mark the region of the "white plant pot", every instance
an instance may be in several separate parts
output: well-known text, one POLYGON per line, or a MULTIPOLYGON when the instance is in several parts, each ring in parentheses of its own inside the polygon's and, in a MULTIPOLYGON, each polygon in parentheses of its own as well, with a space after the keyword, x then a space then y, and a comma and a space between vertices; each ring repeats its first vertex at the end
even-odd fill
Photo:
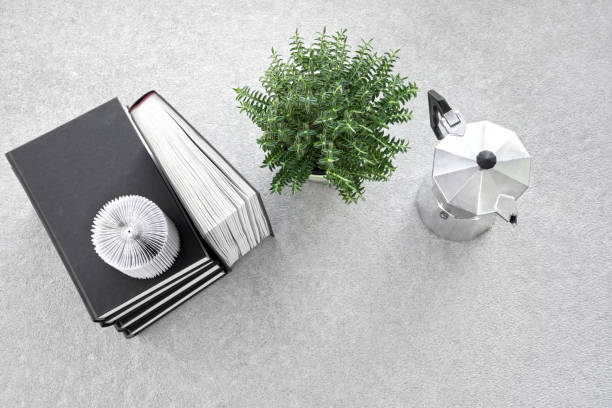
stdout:
POLYGON ((324 175, 321 175, 311 174, 308 179, 310 181, 321 183, 327 183, 327 180, 326 180, 324 175))

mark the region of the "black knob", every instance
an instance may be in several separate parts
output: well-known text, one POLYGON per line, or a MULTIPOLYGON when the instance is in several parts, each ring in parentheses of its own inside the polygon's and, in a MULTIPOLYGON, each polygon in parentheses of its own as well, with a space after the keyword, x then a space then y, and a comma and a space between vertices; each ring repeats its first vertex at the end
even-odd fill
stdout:
POLYGON ((497 160, 495 154, 492 152, 487 150, 483 150, 477 155, 476 159, 477 163, 481 169, 488 169, 493 168, 496 164, 497 160))

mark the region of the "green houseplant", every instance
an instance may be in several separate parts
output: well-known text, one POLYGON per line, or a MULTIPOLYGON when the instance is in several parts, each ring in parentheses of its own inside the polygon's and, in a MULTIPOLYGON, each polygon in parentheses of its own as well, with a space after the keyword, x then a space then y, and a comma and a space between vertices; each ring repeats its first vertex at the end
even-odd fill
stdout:
POLYGON ((417 95, 418 87, 406 78, 392 72, 394 64, 398 59, 398 50, 385 52, 382 56, 373 51, 372 40, 362 42, 352 54, 350 50, 345 29, 329 36, 324 29, 310 46, 306 46, 297 31, 292 39, 290 57, 285 61, 272 48, 271 63, 260 80, 264 93, 249 87, 235 88, 240 109, 263 131, 258 143, 266 154, 262 166, 276 172, 269 190, 280 194, 286 186, 295 194, 312 174, 322 174, 327 181, 336 188, 346 203, 353 203, 364 196, 364 181, 386 181, 396 168, 391 161, 399 153, 407 152, 408 144, 406 140, 389 136, 389 125, 406 122, 411 119, 413 113, 403 105, 417 95))

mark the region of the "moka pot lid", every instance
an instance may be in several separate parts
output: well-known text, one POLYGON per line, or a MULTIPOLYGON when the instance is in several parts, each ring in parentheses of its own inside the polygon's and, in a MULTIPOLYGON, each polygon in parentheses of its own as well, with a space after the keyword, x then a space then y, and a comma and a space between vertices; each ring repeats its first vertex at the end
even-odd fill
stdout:
POLYGON ((464 136, 449 134, 443 138, 435 148, 433 168, 433 180, 443 200, 452 208, 457 208, 469 216, 478 216, 496 212, 500 213, 500 206, 513 206, 515 200, 519 198, 529 186, 531 167, 531 158, 516 134, 512 131, 488 121, 466 124, 464 136))

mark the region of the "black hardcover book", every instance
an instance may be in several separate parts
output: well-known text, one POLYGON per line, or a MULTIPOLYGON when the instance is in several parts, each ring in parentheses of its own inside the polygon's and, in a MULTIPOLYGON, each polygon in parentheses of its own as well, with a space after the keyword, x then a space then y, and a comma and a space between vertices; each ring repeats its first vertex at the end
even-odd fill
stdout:
POLYGON ((225 272, 218 272, 215 274, 211 274, 197 284, 180 293, 170 302, 166 304, 162 307, 154 308, 143 317, 126 328, 118 328, 128 339, 136 335, 154 323, 185 302, 190 299, 223 276, 225 275, 225 272))
POLYGON ((210 259, 203 264, 194 268, 170 281, 158 290, 143 296, 135 302, 125 308, 121 309, 105 318, 103 321, 99 322, 102 327, 104 327, 112 325, 124 317, 132 313, 143 309, 144 306, 153 300, 161 298, 175 291, 179 290, 191 280, 194 278, 203 274, 208 274, 210 270, 216 267, 220 267, 218 263, 210 259))
POLYGON ((7 157, 44 225, 87 308, 94 321, 100 321, 161 288, 209 259, 202 241, 171 190, 166 184, 146 149, 125 110, 116 98, 8 153, 7 157), (91 240, 91 227, 94 216, 105 203, 116 197, 132 194, 141 195, 156 203, 176 225, 181 241, 180 252, 173 266, 161 276, 151 279, 134 279, 114 269, 102 261, 95 252, 91 240))
POLYGON ((117 320, 114 324, 117 330, 124 332, 129 328, 133 328, 142 325, 142 323, 150 321, 161 312, 165 311, 169 309, 188 294, 200 287, 205 287, 209 284, 215 281, 226 273, 222 266, 217 264, 208 269, 205 273, 199 274, 189 278, 181 287, 176 290, 161 294, 147 302, 142 306, 117 320))
POLYGON ((150 91, 137 100, 129 109, 131 117, 143 140, 168 184, 178 197, 194 225, 206 243, 210 254, 229 271, 235 262, 267 237, 274 235, 271 225, 260 195, 253 187, 177 110, 155 91, 150 91))
POLYGON ((48 133, 6 154, 56 248, 93 320, 104 326, 113 325, 128 337, 136 335, 224 275, 235 262, 273 232, 259 193, 165 100, 152 90, 139 99, 128 112, 116 98, 48 133), (95 251, 91 239, 93 218, 104 204, 115 198, 128 195, 140 195, 155 203, 175 225, 180 237, 180 250, 172 266, 162 274, 152 279, 136 279, 126 275, 106 264, 95 251))

